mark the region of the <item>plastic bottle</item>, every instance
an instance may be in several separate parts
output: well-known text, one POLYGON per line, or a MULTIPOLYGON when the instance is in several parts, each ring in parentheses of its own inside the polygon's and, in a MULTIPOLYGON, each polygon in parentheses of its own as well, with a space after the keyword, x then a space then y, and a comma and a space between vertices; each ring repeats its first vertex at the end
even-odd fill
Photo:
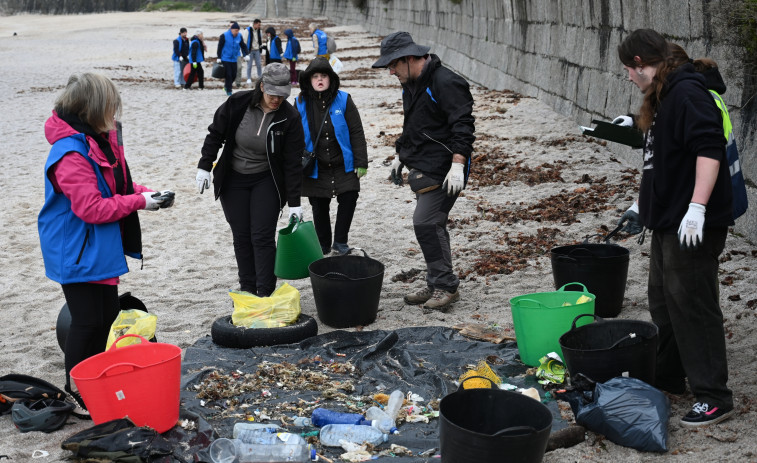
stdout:
POLYGON ((388 400, 387 406, 384 410, 387 415, 396 423, 400 408, 401 408, 404 402, 404 394, 398 390, 394 390, 391 394, 388 400))
POLYGON ((233 430, 233 438, 237 438, 239 434, 242 430, 265 429, 277 430, 281 430, 281 427, 277 425, 272 423, 267 424, 261 423, 243 422, 239 422, 234 425, 233 430))
POLYGON ((299 416, 298 416, 294 418, 293 422, 294 426, 302 427, 306 427, 313 426, 312 421, 310 418, 299 416))
POLYGON ((371 426, 379 429, 384 433, 393 433, 397 432, 395 422, 385 411, 378 407, 372 406, 365 412, 366 420, 370 421, 371 426))
POLYGON ((370 426, 351 424, 328 424, 321 429, 320 434, 321 445, 333 447, 340 447, 339 441, 344 440, 359 444, 366 442, 374 445, 378 445, 388 440, 388 436, 378 429, 370 426))
POLYGON ((312 424, 318 427, 322 427, 329 424, 361 424, 365 419, 363 415, 358 414, 337 412, 335 411, 322 408, 315 408, 312 413, 312 424))
POLYGON ((266 429, 252 429, 250 430, 244 430, 240 431, 237 440, 246 444, 265 445, 277 445, 281 444, 286 445, 306 445, 307 443, 301 435, 284 432, 272 432, 266 429))
POLYGON ((298 444, 294 445, 278 444, 266 445, 250 444, 242 442, 238 439, 230 439, 220 438, 212 442, 208 452, 213 463, 262 463, 287 461, 303 463, 315 460, 317 452, 311 446, 298 444))

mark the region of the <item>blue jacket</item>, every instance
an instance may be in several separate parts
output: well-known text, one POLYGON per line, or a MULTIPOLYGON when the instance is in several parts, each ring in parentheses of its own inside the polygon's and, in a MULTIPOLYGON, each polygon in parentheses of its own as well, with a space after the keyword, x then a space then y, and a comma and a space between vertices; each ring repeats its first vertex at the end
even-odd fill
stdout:
POLYGON ((283 57, 285 59, 295 61, 298 59, 298 55, 295 51, 294 45, 297 44, 299 49, 299 44, 298 39, 293 36, 293 31, 290 29, 286 29, 284 32, 287 37, 288 37, 287 44, 283 57))
POLYGON ((180 34, 173 42, 173 48, 172 61, 180 61, 183 56, 185 59, 189 51, 189 42, 185 39, 183 39, 180 34))
MULTIPOLYGON (((84 134, 80 133, 54 142, 45 165, 45 202, 38 217, 38 229, 47 278, 62 284, 96 281, 116 277, 128 272, 128 268, 124 254, 119 221, 100 224, 86 223, 73 213, 70 200, 62 193, 56 193, 48 175, 49 170, 66 154, 73 151, 78 152, 90 162, 97 177, 97 185, 103 196, 107 198, 113 196, 96 162, 87 155, 89 148, 84 134)), ((131 257, 141 258, 140 254, 131 257)))
POLYGON ((281 60, 282 56, 280 49, 281 49, 281 40, 278 36, 274 36, 271 40, 271 44, 268 51, 271 59, 276 59, 281 60))
MULTIPOLYGON (((329 108, 329 114, 335 131, 336 137, 341 149, 344 160, 345 172, 352 172, 354 169, 354 158, 350 138, 349 128, 345 119, 345 113, 348 93, 339 90, 329 108)), ((305 146, 308 151, 314 152, 314 140, 311 140, 306 105, 303 98, 297 98, 297 108, 300 113, 305 139, 305 146)), ((316 164, 313 173, 309 178, 318 178, 318 163, 316 159, 316 164)))
POLYGON ((313 34, 317 36, 318 40, 318 46, 316 54, 319 55, 328 55, 327 42, 327 34, 319 29, 316 29, 313 34))
POLYGON ((204 52, 202 43, 197 36, 193 36, 192 40, 190 44, 189 63, 200 63, 204 61, 204 52))
POLYGON ((236 62, 241 53, 243 56, 248 54, 246 46, 242 39, 242 35, 238 33, 235 38, 230 29, 220 36, 217 56, 221 57, 221 61, 228 62, 236 62))

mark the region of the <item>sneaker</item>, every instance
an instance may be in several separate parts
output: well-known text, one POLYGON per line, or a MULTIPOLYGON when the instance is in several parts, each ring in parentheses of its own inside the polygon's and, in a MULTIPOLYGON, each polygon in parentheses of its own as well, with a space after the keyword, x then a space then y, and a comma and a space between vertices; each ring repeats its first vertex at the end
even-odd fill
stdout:
POLYGON ((452 303, 459 301, 460 297, 458 291, 450 292, 440 289, 436 289, 428 300, 423 306, 424 313, 430 313, 430 311, 438 311, 445 313, 448 311, 452 303))
POLYGON ((332 247, 333 255, 337 256, 346 254, 350 251, 350 247, 345 243, 340 243, 334 242, 332 247))
POLYGON ((404 296, 404 303, 411 305, 424 304, 431 298, 434 292, 432 287, 425 287, 424 288, 414 293, 411 293, 404 296))
POLYGON ((175 84, 175 88, 179 88, 182 86, 179 84, 175 84))
POLYGON ((90 414, 79 392, 72 389, 69 385, 65 385, 64 388, 67 393, 65 401, 74 405, 75 407, 71 414, 81 419, 90 420, 91 418, 90 414))
POLYGON ((225 90, 225 92, 227 96, 231 96, 232 95, 232 91, 230 90, 225 90))
POLYGON ((252 81, 251 79, 247 79, 246 82, 249 86, 252 82, 252 81))
POLYGON ((726 420, 735 414, 735 409, 732 407, 728 409, 719 407, 703 402, 695 403, 690 412, 681 419, 680 423, 682 426, 691 428, 709 425, 719 423, 726 420))

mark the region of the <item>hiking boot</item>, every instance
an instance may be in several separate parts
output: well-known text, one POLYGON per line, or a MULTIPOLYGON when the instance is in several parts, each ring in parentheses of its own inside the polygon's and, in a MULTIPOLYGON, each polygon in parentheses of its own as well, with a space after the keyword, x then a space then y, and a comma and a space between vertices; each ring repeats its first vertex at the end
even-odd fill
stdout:
POLYGON ((680 420, 680 424, 685 427, 694 428, 719 423, 726 420, 735 414, 735 408, 718 407, 704 402, 696 402, 689 413, 680 420))
POLYGON ((77 390, 73 390, 68 384, 63 387, 67 394, 65 401, 74 405, 75 408, 73 409, 72 414, 78 418, 87 420, 91 420, 90 414, 80 394, 77 390))
POLYGON ((457 302, 460 298, 458 291, 450 292, 440 289, 436 289, 428 300, 423 306, 424 313, 430 313, 430 311, 438 311, 445 313, 448 311, 452 303, 457 302))
POLYGON ((424 288, 414 293, 411 293, 404 296, 404 302, 410 305, 425 304, 432 296, 433 292, 433 288, 429 287, 424 287, 424 288))
POLYGON ((333 255, 337 256, 346 254, 350 251, 350 247, 345 243, 340 243, 334 242, 332 247, 333 253, 333 255))

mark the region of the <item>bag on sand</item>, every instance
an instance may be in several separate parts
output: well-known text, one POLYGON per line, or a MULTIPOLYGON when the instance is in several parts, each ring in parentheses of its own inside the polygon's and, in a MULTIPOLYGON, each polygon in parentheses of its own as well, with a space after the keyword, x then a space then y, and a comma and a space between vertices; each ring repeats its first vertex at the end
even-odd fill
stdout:
POLYGON ((22 374, 10 374, 0 377, 0 415, 9 412, 14 402, 27 399, 33 400, 38 399, 48 398, 64 400, 66 396, 65 392, 47 381, 34 377, 22 374))
POLYGON ((149 461, 164 461, 159 458, 173 455, 173 447, 171 443, 149 427, 137 427, 128 417, 105 422, 86 429, 68 438, 61 443, 61 448, 73 452, 73 460, 91 462, 98 461, 124 463, 139 463, 149 461))
POLYGON ((233 300, 234 310, 232 317, 232 323, 237 326, 249 328, 267 328, 287 326, 297 321, 301 312, 299 291, 285 282, 268 297, 259 297, 250 293, 233 291, 228 293, 233 300))

